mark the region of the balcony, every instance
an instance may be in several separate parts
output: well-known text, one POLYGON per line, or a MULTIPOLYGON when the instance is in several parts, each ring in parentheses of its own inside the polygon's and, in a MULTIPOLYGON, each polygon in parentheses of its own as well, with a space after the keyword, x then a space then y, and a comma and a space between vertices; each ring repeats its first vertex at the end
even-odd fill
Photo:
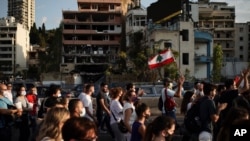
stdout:
POLYGON ((195 41, 199 41, 200 42, 205 41, 203 42, 208 42, 212 41, 213 37, 211 36, 213 35, 207 32, 201 31, 196 31, 194 32, 195 40, 195 41))
POLYGON ((214 37, 214 41, 223 41, 221 40, 226 41, 233 41, 235 39, 233 37, 229 38, 225 37, 222 37, 218 38, 214 37))
POLYGON ((196 63, 208 63, 212 62, 212 57, 203 55, 199 56, 195 56, 195 59, 194 59, 196 63))
POLYGON ((105 41, 107 40, 103 41, 99 41, 87 40, 83 41, 85 40, 63 40, 63 44, 68 45, 84 45, 86 44, 93 45, 91 44, 96 45, 120 45, 119 41, 114 40, 112 41, 105 41))
POLYGON ((96 34, 96 30, 88 30, 90 29, 83 30, 77 29, 79 30, 69 29, 64 29, 63 32, 63 34, 96 34))
POLYGON ((224 47, 221 49, 224 51, 234 51, 234 48, 232 47, 226 47, 228 48, 224 47))
POLYGON ((86 0, 88 1, 84 0, 77 0, 78 3, 114 3, 119 4, 122 2, 119 0, 86 0))

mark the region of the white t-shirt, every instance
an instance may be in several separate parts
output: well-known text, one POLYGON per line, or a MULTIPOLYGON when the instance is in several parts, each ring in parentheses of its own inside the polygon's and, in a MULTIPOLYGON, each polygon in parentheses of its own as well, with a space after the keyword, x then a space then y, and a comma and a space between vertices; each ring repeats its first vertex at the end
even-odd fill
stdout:
POLYGON ((7 98, 13 103, 13 96, 11 92, 12 91, 6 91, 8 92, 4 93, 4 96, 7 98))
MULTIPOLYGON (((171 90, 172 89, 167 89, 167 95, 170 97, 174 97, 175 91, 171 90)), ((165 92, 166 88, 163 88, 161 93, 162 95, 162 99, 163 103, 164 103, 166 99, 165 94, 165 92)), ((164 114, 165 112, 165 108, 163 104, 162 111, 164 114)))
POLYGON ((132 108, 133 109, 132 114, 129 121, 129 123, 132 127, 133 122, 136 120, 136 114, 134 105, 130 103, 126 102, 124 103, 123 112, 123 117, 124 115, 123 120, 125 116, 125 111, 130 108, 132 108))
MULTIPOLYGON (((89 110, 92 115, 93 113, 93 103, 90 95, 84 94, 86 93, 81 93, 78 97, 82 102, 85 108, 88 107, 89 110)), ((86 117, 90 119, 91 120, 93 120, 86 112, 85 117, 86 117)))
POLYGON ((123 108, 119 101, 115 100, 112 100, 110 105, 110 109, 112 113, 111 112, 110 118, 111 116, 110 120, 110 124, 112 124, 120 121, 123 117, 123 108), (114 118, 115 115, 116 121, 114 118))

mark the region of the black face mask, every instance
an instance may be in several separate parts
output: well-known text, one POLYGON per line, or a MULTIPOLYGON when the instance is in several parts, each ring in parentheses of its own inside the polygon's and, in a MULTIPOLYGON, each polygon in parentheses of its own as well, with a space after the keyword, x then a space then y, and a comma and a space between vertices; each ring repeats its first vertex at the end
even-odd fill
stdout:
POLYGON ((145 117, 145 119, 149 119, 150 115, 148 114, 146 114, 145 117))
POLYGON ((169 135, 169 134, 165 137, 165 141, 172 141, 173 137, 173 135, 169 135))

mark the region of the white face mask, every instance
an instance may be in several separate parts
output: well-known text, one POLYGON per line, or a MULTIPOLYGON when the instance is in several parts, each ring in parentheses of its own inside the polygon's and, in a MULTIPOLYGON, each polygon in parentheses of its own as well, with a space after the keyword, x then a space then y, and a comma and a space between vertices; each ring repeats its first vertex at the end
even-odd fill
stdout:
POLYGON ((62 96, 60 92, 58 95, 58 97, 61 97, 62 96))
POLYGON ((21 91, 21 95, 26 95, 26 91, 21 91))
POLYGON ((6 96, 9 94, 8 91, 4 90, 6 91, 3 91, 3 95, 6 96))
POLYGON ((85 108, 82 108, 82 110, 80 114, 80 117, 84 117, 86 113, 85 108))

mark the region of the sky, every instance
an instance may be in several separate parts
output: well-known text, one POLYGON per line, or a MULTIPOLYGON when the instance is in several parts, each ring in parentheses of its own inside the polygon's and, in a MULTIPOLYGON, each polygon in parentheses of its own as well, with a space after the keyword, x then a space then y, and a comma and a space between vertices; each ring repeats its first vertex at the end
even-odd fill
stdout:
MULTIPOLYGON (((36 0, 36 8, 35 6, 36 12, 36 20, 35 20, 37 27, 41 26, 43 22, 45 25, 46 29, 50 29, 57 28, 59 25, 62 18, 62 10, 77 10, 77 0, 36 0)), ((235 6, 236 10, 236 22, 245 22, 250 21, 250 15, 248 11, 250 11, 250 0, 211 0, 209 1, 220 2, 226 2, 231 6, 235 6)), ((6 6, 7 8, 7 1, 7 0, 6 1, 2 3, 3 0, 0 0, 1 1, 0 8, 0 17, 4 17, 7 15, 5 11, 8 9, 4 7, 6 6)), ((147 7, 152 3, 156 2, 158 0, 141 0, 141 4, 145 7, 147 7)), ((196 0, 189 0, 192 1, 198 1, 196 0)))

